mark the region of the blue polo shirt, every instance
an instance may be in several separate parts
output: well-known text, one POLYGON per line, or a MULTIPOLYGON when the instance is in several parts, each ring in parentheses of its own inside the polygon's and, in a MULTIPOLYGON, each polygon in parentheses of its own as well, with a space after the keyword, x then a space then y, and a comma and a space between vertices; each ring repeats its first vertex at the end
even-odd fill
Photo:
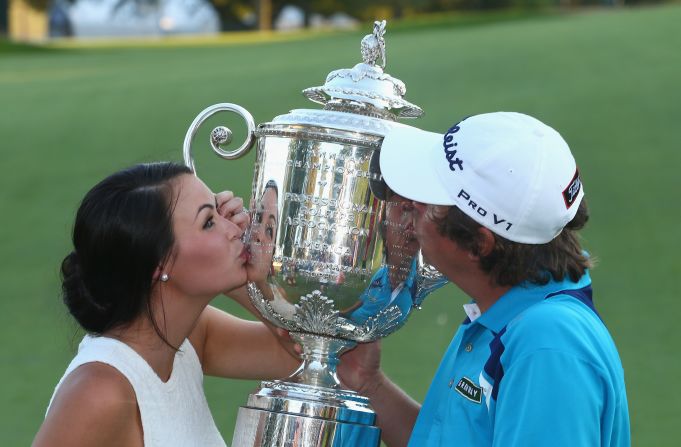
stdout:
POLYGON ((397 305, 402 314, 400 319, 406 319, 414 303, 413 298, 415 291, 415 272, 416 274, 415 262, 413 262, 411 270, 405 281, 401 283, 394 289, 392 288, 389 277, 389 270, 388 266, 384 266, 376 272, 372 278, 369 286, 360 296, 361 306, 352 312, 349 317, 353 321, 363 325, 369 317, 374 317, 381 311, 392 305, 397 305))
POLYGON ((404 281, 393 287, 390 282, 388 266, 384 266, 376 272, 371 279, 369 287, 359 296, 361 306, 351 312, 347 317, 356 323, 363 324, 371 317, 375 317, 380 312, 391 306, 397 306, 401 313, 399 319, 402 323, 410 314, 412 307, 419 306, 426 296, 444 285, 449 281, 445 278, 435 279, 425 279, 419 273, 417 259, 413 259, 409 272, 404 281))
POLYGON ((409 445, 413 447, 432 446, 501 446, 506 447, 559 446, 630 446, 628 407, 622 366, 615 344, 592 304, 590 279, 587 272, 576 284, 568 279, 543 285, 524 283, 511 289, 481 316, 474 303, 465 306, 469 318, 459 327, 436 373, 416 422, 409 445))

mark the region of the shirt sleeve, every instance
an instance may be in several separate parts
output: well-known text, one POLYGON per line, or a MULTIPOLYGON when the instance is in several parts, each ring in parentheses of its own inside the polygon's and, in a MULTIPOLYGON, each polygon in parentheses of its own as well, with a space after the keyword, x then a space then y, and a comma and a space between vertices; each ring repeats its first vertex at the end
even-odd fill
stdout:
POLYGON ((499 384, 499 391, 496 402, 492 403, 496 408, 493 424, 492 445, 496 447, 517 447, 550 446, 555 447, 596 446, 601 444, 600 418, 606 396, 601 373, 593 365, 571 354, 549 349, 543 349, 525 355, 515 360, 505 373, 499 384))

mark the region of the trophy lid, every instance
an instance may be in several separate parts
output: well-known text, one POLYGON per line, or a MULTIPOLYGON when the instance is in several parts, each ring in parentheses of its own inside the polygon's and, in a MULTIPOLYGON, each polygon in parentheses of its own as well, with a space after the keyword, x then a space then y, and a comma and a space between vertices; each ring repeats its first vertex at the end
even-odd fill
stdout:
POLYGON ((384 38, 386 21, 375 21, 373 33, 365 36, 361 42, 361 52, 363 61, 350 69, 341 69, 330 72, 323 86, 313 87, 303 90, 303 94, 312 101, 324 105, 326 110, 330 110, 354 113, 392 120, 399 118, 415 118, 423 115, 423 109, 403 99, 406 92, 405 84, 398 79, 391 76, 383 71, 386 64, 385 42, 384 38), (381 64, 376 63, 380 59, 381 64))

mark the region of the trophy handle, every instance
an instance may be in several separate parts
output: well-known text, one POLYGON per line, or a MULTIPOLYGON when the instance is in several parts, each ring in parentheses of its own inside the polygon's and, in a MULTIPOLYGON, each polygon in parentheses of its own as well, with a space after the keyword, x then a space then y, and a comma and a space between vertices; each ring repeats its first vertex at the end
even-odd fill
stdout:
POLYGON ((243 144, 238 148, 232 151, 225 151, 219 147, 222 144, 228 144, 231 140, 232 133, 227 127, 221 126, 216 127, 211 133, 210 142, 212 148, 215 153, 222 158, 229 160, 239 158, 249 151, 255 141, 255 125, 253 117, 247 110, 238 105, 230 103, 219 103, 208 107, 199 113, 189 127, 185 136, 183 146, 183 155, 185 164, 196 174, 196 171, 192 154, 192 143, 196 133, 205 120, 217 113, 223 111, 228 111, 233 112, 241 116, 247 124, 247 137, 243 144))

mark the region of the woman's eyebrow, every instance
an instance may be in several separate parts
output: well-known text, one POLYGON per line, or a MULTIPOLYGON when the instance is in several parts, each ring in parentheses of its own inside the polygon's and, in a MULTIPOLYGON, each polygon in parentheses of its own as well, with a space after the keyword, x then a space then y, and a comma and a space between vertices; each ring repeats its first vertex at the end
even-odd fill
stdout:
POLYGON ((195 217, 194 220, 195 221, 198 216, 203 209, 207 208, 211 209, 215 209, 216 207, 212 204, 207 203, 200 206, 198 209, 195 217))

